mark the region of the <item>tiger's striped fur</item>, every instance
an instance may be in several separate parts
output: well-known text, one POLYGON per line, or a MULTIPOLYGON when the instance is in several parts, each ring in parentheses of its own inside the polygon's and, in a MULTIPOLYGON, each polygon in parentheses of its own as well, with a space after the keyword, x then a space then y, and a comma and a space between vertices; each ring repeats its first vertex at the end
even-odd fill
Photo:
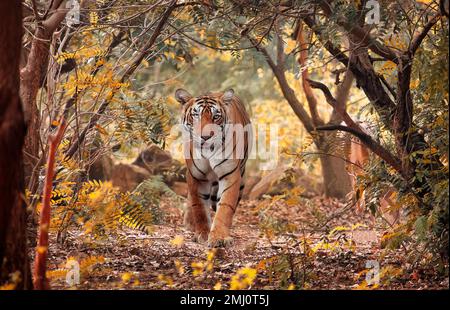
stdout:
POLYGON ((176 98, 183 106, 183 125, 188 134, 189 139, 185 139, 184 146, 187 168, 188 198, 188 207, 185 213, 185 226, 194 232, 199 241, 207 241, 210 247, 225 246, 231 242, 230 230, 234 213, 241 198, 244 187, 243 177, 252 137, 249 117, 240 99, 230 89, 224 92, 210 93, 197 97, 192 97, 187 91, 180 89, 175 94, 176 98), (211 224, 209 207, 216 211, 214 218, 211 224), (245 127, 243 131, 239 132, 233 131, 238 126, 245 127))

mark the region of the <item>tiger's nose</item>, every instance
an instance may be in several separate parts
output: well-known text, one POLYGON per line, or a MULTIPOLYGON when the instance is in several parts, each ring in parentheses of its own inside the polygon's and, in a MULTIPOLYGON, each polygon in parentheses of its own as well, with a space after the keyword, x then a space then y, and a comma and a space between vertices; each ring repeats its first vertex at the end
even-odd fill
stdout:
POLYGON ((214 135, 212 134, 208 135, 202 135, 201 137, 203 141, 207 141, 209 139, 214 135))

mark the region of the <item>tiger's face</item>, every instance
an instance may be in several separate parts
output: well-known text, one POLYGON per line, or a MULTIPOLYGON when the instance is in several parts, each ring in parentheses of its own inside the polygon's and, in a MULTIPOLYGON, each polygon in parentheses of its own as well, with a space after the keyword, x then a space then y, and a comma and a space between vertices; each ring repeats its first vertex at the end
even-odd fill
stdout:
POLYGON ((226 109, 228 102, 232 97, 234 93, 233 90, 228 90, 223 93, 209 94, 197 97, 193 97, 185 89, 178 89, 175 94, 176 99, 183 105, 183 117, 182 121, 183 125, 191 134, 195 140, 199 141, 202 145, 219 137, 222 132, 227 121, 226 113, 226 109))

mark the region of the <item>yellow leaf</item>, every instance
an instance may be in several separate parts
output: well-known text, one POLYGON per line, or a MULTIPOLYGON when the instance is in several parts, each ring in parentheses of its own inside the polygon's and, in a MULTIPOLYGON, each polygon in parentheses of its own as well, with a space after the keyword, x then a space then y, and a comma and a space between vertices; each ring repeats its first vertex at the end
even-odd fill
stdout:
POLYGON ((90 23, 93 25, 97 25, 98 21, 98 16, 97 12, 90 12, 89 19, 90 19, 90 23))
POLYGON ((299 197, 292 196, 294 197, 290 197, 287 201, 286 199, 286 204, 289 206, 293 206, 297 205, 300 201, 299 197))
POLYGON ((159 274, 158 277, 159 280, 166 283, 168 286, 172 286, 173 284, 173 279, 168 276, 164 276, 166 275, 159 274))
POLYGON ((204 265, 203 262, 193 262, 191 265, 193 269, 193 274, 194 276, 198 276, 202 274, 203 274, 204 269, 204 265))
POLYGON ((220 57, 219 57, 221 61, 228 62, 232 59, 232 56, 230 52, 224 52, 220 54, 220 57))
POLYGON ((216 290, 221 290, 222 284, 219 282, 218 282, 214 285, 213 289, 216 290))
POLYGON ((180 261, 179 260, 175 260, 174 263, 177 270, 180 275, 184 274, 184 268, 180 261))
POLYGON ((230 283, 230 289, 232 290, 236 290, 245 289, 252 285, 256 277, 257 272, 256 269, 249 267, 246 267, 239 269, 236 274, 232 276, 230 283))
POLYGON ((100 190, 96 190, 98 191, 95 191, 91 193, 89 193, 88 197, 90 197, 88 198, 94 202, 99 200, 99 198, 103 196, 101 191, 100 190))
POLYGON ((184 243, 184 237, 180 235, 175 236, 171 241, 170 239, 170 243, 174 246, 179 247, 184 243))
POLYGON ((219 42, 218 43, 217 35, 216 31, 212 30, 207 30, 206 33, 206 39, 207 43, 213 47, 217 47, 219 42))
POLYGON ((122 277, 122 282, 126 283, 130 282, 131 278, 132 278, 132 274, 128 272, 126 272, 122 274, 121 279, 122 277))
POLYGON ((295 40, 289 39, 288 38, 287 43, 285 47, 284 52, 287 54, 291 53, 296 47, 297 43, 295 40))
POLYGON ((178 107, 180 105, 178 101, 172 96, 168 96, 170 97, 167 97, 167 103, 172 106, 178 107))
POLYGON ((95 126, 97 130, 100 133, 104 135, 108 135, 108 133, 105 128, 98 124, 95 125, 95 126))
POLYGON ((420 83, 419 79, 417 79, 415 80, 410 82, 410 89, 416 89, 420 84, 420 83))

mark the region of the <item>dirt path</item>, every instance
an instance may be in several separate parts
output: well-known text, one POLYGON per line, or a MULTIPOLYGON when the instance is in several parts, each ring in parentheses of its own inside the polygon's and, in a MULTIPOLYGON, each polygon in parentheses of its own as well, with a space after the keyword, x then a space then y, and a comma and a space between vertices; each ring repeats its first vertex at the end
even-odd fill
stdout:
POLYGON ((150 235, 130 230, 123 231, 116 236, 111 236, 104 241, 87 244, 83 241, 80 232, 71 231, 64 245, 56 244, 53 234, 50 252, 49 269, 53 270, 52 287, 56 289, 68 289, 64 273, 59 274, 56 270, 65 264, 67 258, 74 257, 81 265, 81 282, 77 289, 110 289, 121 288, 144 289, 196 289, 229 288, 230 279, 239 269, 248 266, 258 270, 252 289, 268 289, 288 287, 293 278, 302 288, 319 289, 353 289, 363 282, 367 261, 374 260, 380 262, 383 288, 399 289, 424 288, 448 288, 448 279, 436 279, 432 270, 425 270, 411 276, 411 272, 406 270, 402 252, 392 252, 382 257, 378 244, 383 231, 375 226, 369 215, 359 216, 338 202, 316 197, 312 202, 291 206, 275 201, 262 218, 261 202, 245 202, 238 208, 233 227, 234 244, 230 247, 216 252, 211 267, 208 271, 207 246, 192 242, 192 234, 182 229, 182 212, 180 208, 164 204, 165 221, 163 225, 155 225, 150 235), (309 240, 311 249, 327 236, 333 227, 349 227, 357 223, 365 225, 336 235, 337 246, 329 249, 316 248, 312 251, 302 251, 303 247, 294 247, 291 240, 309 240), (271 227, 302 227, 293 232, 287 232, 279 236, 269 229, 265 235, 261 222, 270 222, 271 216, 278 219, 271 227), (304 223, 312 223, 321 217, 329 216, 338 213, 321 229, 312 229, 304 223), (269 240, 267 233, 274 236, 269 240))

